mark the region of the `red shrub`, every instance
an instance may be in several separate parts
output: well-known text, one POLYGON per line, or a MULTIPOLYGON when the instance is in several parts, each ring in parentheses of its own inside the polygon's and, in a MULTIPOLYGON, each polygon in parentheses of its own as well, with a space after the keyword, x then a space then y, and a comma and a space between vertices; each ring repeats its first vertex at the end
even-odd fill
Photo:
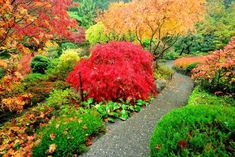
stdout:
POLYGON ((156 95, 156 90, 154 82, 152 64, 153 57, 149 52, 145 51, 139 46, 134 45, 129 42, 112 42, 105 45, 99 45, 95 47, 92 51, 90 59, 85 60, 81 60, 77 66, 74 69, 68 76, 67 81, 74 87, 78 90, 80 86, 79 75, 79 71, 82 77, 83 89, 88 93, 88 97, 93 97, 96 101, 107 100, 117 100, 118 98, 127 99, 147 99, 151 95, 156 95))
POLYGON ((68 39, 70 42, 77 43, 81 43, 85 41, 85 31, 83 27, 79 27, 78 31, 73 33, 72 35, 71 33, 71 37, 70 35, 68 39))
POLYGON ((210 89, 214 92, 230 93, 234 94, 235 86, 235 38, 233 38, 227 46, 225 46, 224 50, 218 50, 214 52, 209 55, 208 56, 205 63, 201 64, 192 71, 193 73, 192 78, 197 82, 201 83, 206 89, 210 89))
POLYGON ((25 55, 21 58, 19 62, 17 71, 21 73, 21 75, 24 75, 22 76, 29 74, 31 71, 30 64, 32 60, 33 56, 32 54, 27 54, 25 55))

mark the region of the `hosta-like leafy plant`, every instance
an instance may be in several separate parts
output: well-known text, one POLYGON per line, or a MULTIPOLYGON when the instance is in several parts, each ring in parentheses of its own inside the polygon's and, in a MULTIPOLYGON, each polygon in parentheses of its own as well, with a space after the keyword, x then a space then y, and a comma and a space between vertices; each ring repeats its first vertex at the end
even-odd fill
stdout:
POLYGON ((74 70, 68 76, 67 81, 74 87, 79 90, 82 84, 83 91, 84 89, 88 95, 87 97, 92 97, 95 101, 108 100, 112 100, 114 101, 120 98, 127 99, 141 99, 146 100, 152 95, 156 94, 155 84, 154 83, 152 63, 153 57, 149 52, 145 51, 139 46, 134 45, 129 42, 112 42, 105 45, 99 45, 95 47, 92 51, 90 59, 85 60, 81 60, 74 70), (81 79, 79 78, 81 73, 81 79))
POLYGON ((203 85, 204 86, 208 89, 212 90, 214 92, 219 92, 219 93, 223 92, 234 93, 235 87, 235 38, 233 38, 230 42, 224 49, 225 50, 219 50, 212 53, 212 54, 208 56, 206 61, 204 64, 200 64, 197 68, 193 69, 193 74, 192 78, 203 85))

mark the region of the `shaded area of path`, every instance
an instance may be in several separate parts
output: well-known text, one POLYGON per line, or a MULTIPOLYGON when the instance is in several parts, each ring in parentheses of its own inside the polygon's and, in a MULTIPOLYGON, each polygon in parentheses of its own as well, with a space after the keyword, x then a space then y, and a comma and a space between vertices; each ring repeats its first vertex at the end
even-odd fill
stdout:
MULTIPOLYGON (((95 142, 93 144, 88 152, 82 155, 82 157, 146 157, 150 156, 150 152, 149 143, 151 135, 155 127, 157 121, 164 115, 168 112, 173 109, 181 106, 186 103, 188 98, 191 93, 193 87, 193 83, 188 76, 183 75, 178 73, 173 74, 173 78, 162 92, 158 96, 151 105, 143 109, 142 109, 140 113, 135 114, 125 122, 118 122, 113 125, 108 126, 108 130, 106 134, 101 137, 95 142)), ((167 62, 166 65, 172 68, 172 62, 167 62)))

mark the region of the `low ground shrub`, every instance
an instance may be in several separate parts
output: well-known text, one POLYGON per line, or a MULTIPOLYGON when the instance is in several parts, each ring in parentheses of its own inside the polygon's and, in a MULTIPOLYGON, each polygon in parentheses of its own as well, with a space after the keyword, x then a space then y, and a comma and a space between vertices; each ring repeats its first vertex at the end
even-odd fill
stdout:
POLYGON ((206 56, 199 56, 197 57, 186 57, 180 58, 174 61, 174 67, 177 69, 186 71, 187 67, 191 66, 190 65, 198 63, 199 64, 200 62, 200 64, 205 62, 206 60, 206 56))
MULTIPOLYGON (((131 103, 129 100, 123 101, 121 98, 120 100, 116 102, 110 101, 106 102, 106 101, 95 104, 94 106, 101 115, 105 122, 114 122, 114 119, 118 118, 122 120, 126 120, 130 117, 131 113, 135 112, 139 112, 141 111, 141 107, 144 107, 149 105, 152 99, 146 101, 142 100, 136 100, 136 101, 131 103)), ((88 100, 89 102, 89 99, 88 100)))
POLYGON ((234 155, 234 147, 235 125, 234 118, 235 120, 235 108, 220 106, 196 105, 198 106, 191 105, 173 111, 167 114, 163 119, 158 122, 157 126, 154 131, 151 138, 151 156, 154 157, 177 156, 220 156, 229 157, 234 155))
POLYGON ((55 115, 59 115, 58 111, 51 107, 49 107, 45 104, 34 107, 30 109, 25 113, 21 116, 16 118, 15 119, 4 124, 1 124, 0 131, 0 156, 27 156, 31 154, 31 150, 33 145, 35 141, 36 134, 35 134, 37 129, 44 125, 55 115))
POLYGON ((46 103, 40 104, 28 109, 27 112, 22 113, 22 115, 18 115, 18 117, 13 120, 0 125, 0 155, 7 156, 27 156, 31 155, 32 148, 36 141, 36 133, 38 129, 44 126, 48 123, 50 119, 59 117, 62 115, 68 115, 81 114, 86 113, 91 111, 87 109, 78 108, 76 104, 79 100, 78 95, 73 91, 75 90, 67 89, 65 90, 56 90, 51 92, 49 97, 46 101, 46 103))
POLYGON ((232 98, 227 96, 217 96, 208 92, 204 89, 200 87, 196 87, 193 91, 189 99, 188 104, 189 105, 217 105, 230 106, 234 106, 235 108, 235 99, 232 98))
POLYGON ((150 52, 144 51, 142 47, 134 45, 129 42, 112 42, 105 45, 98 45, 92 50, 91 57, 87 59, 81 60, 71 73, 68 76, 67 80, 75 89, 80 90, 81 85, 83 90, 87 92, 87 98, 94 98, 94 100, 99 102, 103 100, 110 100, 115 101, 121 98, 125 100, 130 99, 136 100, 141 99, 145 100, 156 94, 156 88, 154 82, 152 63, 153 58, 150 52))
POLYGON ((30 73, 30 74, 25 76, 23 80, 20 82, 25 83, 26 88, 27 87, 30 86, 34 83, 36 83, 47 80, 48 78, 48 76, 40 73, 30 73))
POLYGON ((51 91, 51 90, 62 89, 62 90, 68 88, 69 86, 66 82, 58 80, 56 81, 50 81, 48 75, 37 73, 32 73, 30 74, 25 76, 21 83, 23 86, 25 92, 28 92, 32 94, 33 96, 33 102, 35 103, 40 102, 46 99, 49 95, 51 91))
POLYGON ((50 64, 50 60, 45 56, 37 55, 39 56, 35 56, 32 60, 32 61, 30 65, 31 68, 33 73, 38 73, 45 74, 45 72, 50 64))
POLYGON ((164 65, 159 64, 154 70, 154 76, 155 80, 161 79, 168 80, 173 74, 174 72, 175 71, 170 68, 164 65))
POLYGON ((232 94, 234 97, 235 85, 235 38, 233 38, 229 44, 222 50, 219 50, 212 53, 207 57, 205 62, 204 63, 197 66, 197 68, 193 69, 193 73, 192 77, 195 81, 196 83, 201 85, 202 86, 206 89, 210 90, 212 92, 219 94, 232 94))
POLYGON ((81 100, 80 99, 79 95, 75 90, 68 88, 69 89, 61 90, 55 90, 51 92, 49 98, 47 98, 47 102, 48 106, 59 107, 57 106, 66 105, 72 105, 72 104, 74 105, 79 104, 81 100))
POLYGON ((44 101, 45 99, 49 97, 49 95, 52 90, 61 89, 65 89, 69 87, 69 86, 66 82, 62 81, 57 81, 53 82, 49 81, 43 81, 39 82, 33 82, 30 86, 28 83, 28 87, 24 90, 32 94, 33 95, 32 102, 33 104, 37 104, 36 103, 44 101))
POLYGON ((0 111, 4 111, 17 112, 22 112, 25 107, 31 105, 32 103, 31 104, 32 100, 32 96, 33 98, 32 94, 28 93, 29 94, 20 94, 18 95, 5 98, 4 98, 1 100, 0 111))
POLYGON ((81 114, 74 112, 67 115, 60 116, 59 118, 53 120, 38 133, 42 135, 40 142, 33 147, 32 152, 32 156, 40 157, 41 156, 43 157, 49 155, 53 155, 54 157, 69 156, 77 155, 83 152, 86 146, 86 142, 88 141, 90 136, 100 132, 103 128, 103 121, 99 115, 96 111, 92 111, 88 113, 81 114))

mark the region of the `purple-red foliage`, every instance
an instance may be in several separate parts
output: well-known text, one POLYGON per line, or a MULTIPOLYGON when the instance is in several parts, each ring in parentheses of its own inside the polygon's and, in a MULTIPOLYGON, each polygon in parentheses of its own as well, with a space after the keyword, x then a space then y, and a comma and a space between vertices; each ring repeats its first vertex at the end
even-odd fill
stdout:
POLYGON ((71 73, 68 76, 67 81, 74 87, 79 91, 80 85, 79 72, 81 73, 82 79, 83 89, 88 93, 88 97, 92 97, 97 101, 108 100, 112 100, 114 101, 120 98, 127 100, 146 99, 157 94, 156 87, 154 82, 152 60, 153 62, 153 57, 150 52, 143 50, 142 46, 137 46, 129 42, 111 42, 104 45, 99 45, 94 48, 91 53, 91 57, 85 60, 81 60, 71 73))

